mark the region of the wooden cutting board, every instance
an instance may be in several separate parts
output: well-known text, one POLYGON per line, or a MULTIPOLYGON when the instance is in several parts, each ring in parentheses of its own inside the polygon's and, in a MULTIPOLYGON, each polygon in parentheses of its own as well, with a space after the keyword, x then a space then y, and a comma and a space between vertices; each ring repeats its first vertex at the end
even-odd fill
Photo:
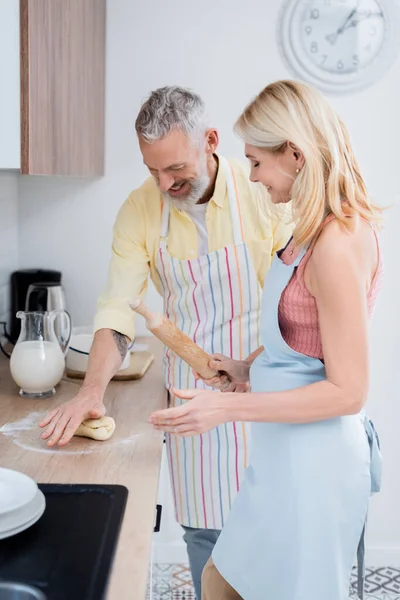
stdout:
MULTIPOLYGON (((144 351, 142 352, 132 352, 130 358, 130 365, 128 368, 116 373, 112 380, 117 381, 124 381, 140 379, 147 371, 151 365, 154 359, 154 355, 149 351, 144 351)), ((66 372, 67 377, 77 379, 83 379, 86 373, 83 371, 79 371, 67 369, 66 372)))

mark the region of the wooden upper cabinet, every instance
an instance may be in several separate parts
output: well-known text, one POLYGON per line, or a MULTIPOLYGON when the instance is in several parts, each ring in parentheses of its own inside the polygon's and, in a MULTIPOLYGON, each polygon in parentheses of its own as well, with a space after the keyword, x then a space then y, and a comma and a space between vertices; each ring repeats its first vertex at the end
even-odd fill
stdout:
POLYGON ((104 171, 105 99, 106 0, 20 0, 20 88, 21 110, 21 170, 22 174, 81 176, 102 176, 104 171))

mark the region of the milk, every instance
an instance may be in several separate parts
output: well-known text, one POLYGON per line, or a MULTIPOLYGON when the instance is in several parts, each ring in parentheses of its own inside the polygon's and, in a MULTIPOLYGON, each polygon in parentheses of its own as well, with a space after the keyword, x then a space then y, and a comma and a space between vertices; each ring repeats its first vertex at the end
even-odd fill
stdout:
POLYGON ((62 378, 65 366, 65 362, 63 353, 58 343, 47 341, 25 341, 17 343, 12 353, 10 361, 10 366, 11 374, 16 384, 25 392, 29 394, 38 394, 50 391, 57 385, 62 378))

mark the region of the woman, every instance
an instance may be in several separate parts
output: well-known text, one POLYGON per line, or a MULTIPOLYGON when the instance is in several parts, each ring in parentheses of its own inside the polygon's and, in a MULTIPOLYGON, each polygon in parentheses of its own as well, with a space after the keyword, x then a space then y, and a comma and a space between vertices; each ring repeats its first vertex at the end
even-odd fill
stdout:
MULTIPOLYGON (((288 600, 348 600, 351 569, 358 549, 362 552, 363 534, 370 494, 380 488, 380 457, 377 437, 363 410, 368 391, 368 322, 381 280, 382 268, 375 227, 381 212, 371 204, 344 125, 317 91, 299 83, 283 81, 268 85, 239 117, 235 129, 245 143, 245 152, 251 164, 251 180, 267 186, 274 204, 292 202, 295 228, 292 240, 276 257, 265 281, 260 328, 264 349, 250 367, 251 394, 197 390, 183 390, 175 392, 190 403, 153 414, 149 420, 158 428, 183 436, 197 435, 227 421, 252 421, 253 448, 250 463, 232 511, 203 574, 203 599, 288 600)), ((227 372, 231 380, 244 382, 248 377, 247 364, 221 359, 220 371, 227 372)), ((224 376, 207 382, 222 388, 224 376)))

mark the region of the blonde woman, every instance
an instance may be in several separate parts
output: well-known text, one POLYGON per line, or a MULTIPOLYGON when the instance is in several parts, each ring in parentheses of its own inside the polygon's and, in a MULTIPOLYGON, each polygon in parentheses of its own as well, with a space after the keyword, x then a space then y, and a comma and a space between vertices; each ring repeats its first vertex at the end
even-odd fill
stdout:
MULTIPOLYGON (((241 394, 199 390, 177 390, 177 395, 191 401, 182 406, 153 414, 150 421, 158 428, 183 436, 197 435, 228 421, 252 421, 252 451, 244 482, 210 560, 203 571, 203 600, 348 600, 350 576, 357 552, 362 563, 364 530, 370 494, 379 490, 381 466, 378 439, 363 409, 368 394, 368 323, 381 281, 382 271, 376 227, 380 211, 371 204, 345 128, 333 110, 317 91, 297 82, 281 81, 267 86, 239 117, 235 129, 245 143, 245 152, 251 164, 251 179, 267 186, 274 204, 292 202, 295 226, 293 238, 275 258, 264 287, 261 322, 263 350, 250 367, 245 362, 220 359, 219 368, 233 380, 245 381, 250 377, 251 393, 241 394)), ((207 382, 218 388, 225 377, 207 382)), ((362 597, 362 576, 358 593, 362 597)))

